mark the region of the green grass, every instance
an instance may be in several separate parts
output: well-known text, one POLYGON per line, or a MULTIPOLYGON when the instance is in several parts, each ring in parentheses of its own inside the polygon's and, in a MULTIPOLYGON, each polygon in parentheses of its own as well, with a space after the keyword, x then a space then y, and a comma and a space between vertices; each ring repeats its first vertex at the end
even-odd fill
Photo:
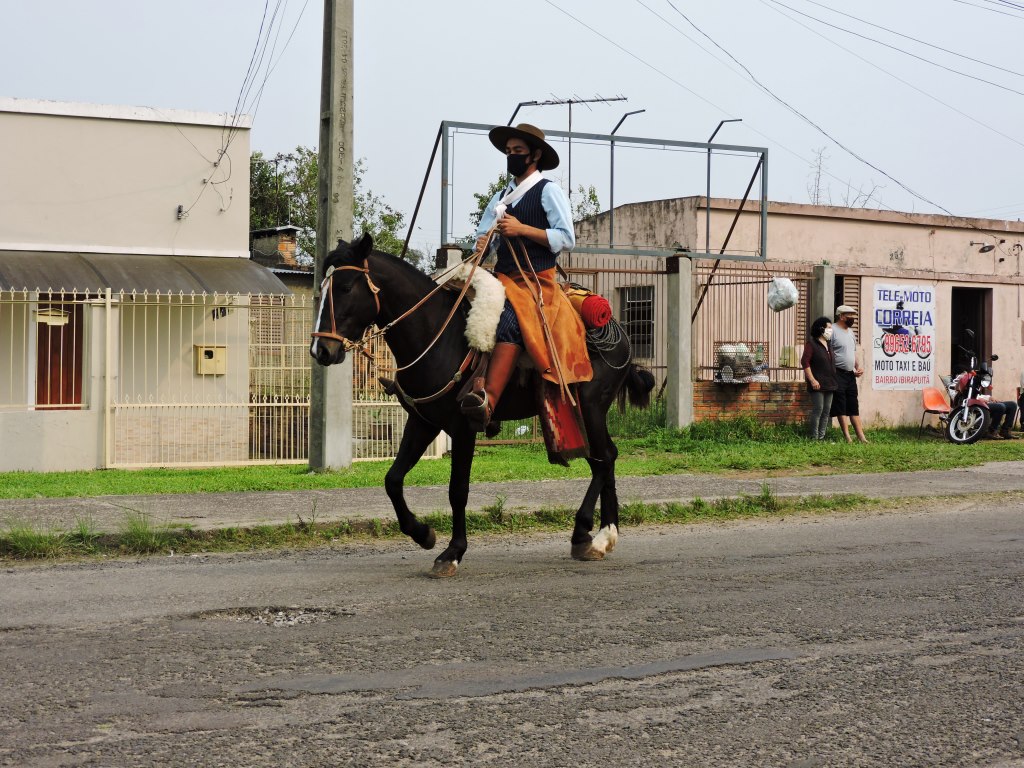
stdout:
MULTIPOLYGON (((918 439, 916 427, 868 430, 869 445, 838 443, 838 431, 832 430, 833 442, 806 441, 801 427, 764 425, 750 418, 730 421, 702 422, 681 431, 653 427, 644 438, 617 439, 620 453, 615 472, 620 476, 644 476, 673 473, 724 474, 739 472, 788 473, 864 473, 959 468, 1000 460, 1024 460, 1024 441, 983 441, 972 446, 954 446, 932 432, 918 439)), ((382 486, 390 461, 356 463, 342 471, 311 473, 306 466, 279 465, 202 469, 105 470, 86 472, 40 473, 18 472, 0 473, 0 498, 16 498, 323 489, 382 486)), ((548 463, 543 445, 479 447, 473 467, 472 482, 554 479, 590 476, 587 463, 577 460, 567 469, 548 463)), ((446 459, 421 461, 408 476, 407 485, 447 485, 451 462, 446 459)))
MULTIPOLYGON (((188 555, 197 553, 253 551, 281 548, 312 548, 364 540, 404 538, 395 521, 370 520, 329 523, 301 522, 207 531, 153 525, 146 515, 128 510, 117 534, 97 535, 88 521, 79 521, 71 531, 50 530, 40 531, 21 521, 12 521, 0 527, 0 558, 21 560, 87 558, 148 554, 188 555)), ((682 523, 750 517, 816 513, 883 506, 887 503, 851 493, 833 496, 776 497, 766 485, 759 494, 707 501, 698 498, 689 503, 651 504, 638 502, 625 504, 620 509, 621 524, 631 526, 682 523)), ((576 511, 561 506, 532 511, 506 510, 504 499, 499 497, 494 505, 466 515, 469 534, 496 534, 571 530, 576 511)), ((437 512, 421 518, 442 535, 451 534, 451 514, 437 512)))

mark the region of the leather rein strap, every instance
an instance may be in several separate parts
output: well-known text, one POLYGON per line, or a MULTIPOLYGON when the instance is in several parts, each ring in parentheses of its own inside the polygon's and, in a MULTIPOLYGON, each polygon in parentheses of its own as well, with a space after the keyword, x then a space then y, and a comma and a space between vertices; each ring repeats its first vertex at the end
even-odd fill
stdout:
MULTIPOLYGON (((358 271, 364 274, 369 288, 375 299, 376 315, 380 315, 381 307, 379 296, 380 288, 375 285, 370 275, 368 259, 364 259, 362 267, 348 265, 328 268, 321 284, 321 295, 327 294, 332 329, 328 332, 315 331, 310 334, 314 338, 327 338, 341 343, 346 351, 357 350, 372 362, 377 363, 367 349, 369 342, 376 338, 382 337, 396 324, 411 315, 436 293, 445 287, 443 283, 438 285, 404 313, 373 333, 367 333, 360 341, 351 341, 338 333, 335 318, 333 294, 333 278, 336 272, 346 270, 358 271)), ((488 232, 486 245, 466 258, 473 266, 452 308, 434 337, 419 356, 406 365, 394 368, 377 367, 382 370, 398 372, 408 369, 421 360, 433 347, 447 328, 469 290, 473 276, 481 261, 496 228, 488 232)), ((391 385, 400 393, 403 400, 413 406, 418 403, 428 403, 438 399, 449 392, 464 377, 479 353, 471 348, 450 381, 440 390, 426 397, 414 398, 405 393, 395 380, 391 385)))

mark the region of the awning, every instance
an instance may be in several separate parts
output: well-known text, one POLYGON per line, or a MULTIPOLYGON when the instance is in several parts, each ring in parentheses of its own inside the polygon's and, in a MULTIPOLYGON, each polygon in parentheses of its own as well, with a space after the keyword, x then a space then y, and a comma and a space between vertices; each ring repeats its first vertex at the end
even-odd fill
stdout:
POLYGON ((291 294, 289 288, 267 269, 247 259, 236 257, 202 257, 14 251, 0 251, 0 290, 26 290, 98 292, 109 288, 113 291, 254 294, 291 294))

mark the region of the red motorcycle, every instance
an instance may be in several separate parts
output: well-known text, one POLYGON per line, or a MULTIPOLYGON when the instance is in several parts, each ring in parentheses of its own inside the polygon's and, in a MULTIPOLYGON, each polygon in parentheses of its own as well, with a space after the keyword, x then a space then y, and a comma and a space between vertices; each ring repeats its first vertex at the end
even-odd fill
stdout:
MULTIPOLYGON (((990 397, 981 394, 991 387, 993 374, 990 364, 983 362, 979 364, 974 353, 965 350, 969 359, 969 368, 947 382, 947 389, 951 405, 951 411, 944 419, 946 437, 951 443, 964 445, 975 443, 987 433, 992 422, 992 415, 989 408, 990 397)), ((992 355, 992 361, 998 360, 998 355, 992 355)))

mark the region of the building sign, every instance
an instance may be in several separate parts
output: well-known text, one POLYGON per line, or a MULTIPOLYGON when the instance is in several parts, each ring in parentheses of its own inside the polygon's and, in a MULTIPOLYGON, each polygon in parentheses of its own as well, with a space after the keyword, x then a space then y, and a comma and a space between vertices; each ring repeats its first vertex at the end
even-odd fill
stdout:
POLYGON ((933 287, 917 285, 875 284, 873 292, 871 324, 865 323, 864 331, 871 330, 872 348, 871 374, 873 390, 919 390, 932 385, 934 361, 935 304, 933 287))

